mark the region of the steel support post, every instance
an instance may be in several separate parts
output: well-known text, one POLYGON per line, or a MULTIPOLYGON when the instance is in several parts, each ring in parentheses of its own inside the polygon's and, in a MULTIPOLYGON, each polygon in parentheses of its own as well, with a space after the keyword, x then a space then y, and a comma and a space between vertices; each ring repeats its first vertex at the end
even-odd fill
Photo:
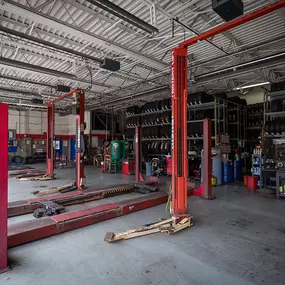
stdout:
POLYGON ((46 176, 48 176, 52 178, 54 177, 54 148, 53 144, 54 136, 54 105, 53 103, 49 103, 47 107, 47 140, 46 144, 47 152, 47 159, 46 176))
POLYGON ((206 118, 206 119, 203 120, 203 145, 204 165, 204 182, 203 197, 206 199, 212 199, 212 185, 211 181, 212 177, 212 171, 211 142, 211 120, 210 120, 206 118))
POLYGON ((135 152, 136 156, 135 163, 135 172, 136 182, 138 182, 143 181, 142 174, 141 176, 142 170, 142 127, 140 126, 136 126, 135 141, 135 152))
POLYGON ((187 158, 187 80, 187 48, 177 48, 172 51, 171 81, 172 111, 172 183, 172 215, 175 216, 182 217, 188 215, 187 186, 188 159, 187 158))
POLYGON ((8 124, 8 105, 0 103, 1 124, 0 125, 0 137, 2 138, 0 141, 1 144, 0 149, 0 157, 1 161, 0 168, 0 186, 1 184, 0 191, 0 273, 4 272, 8 270, 7 257, 7 219, 8 197, 8 150, 7 146, 8 124))
POLYGON ((85 179, 84 170, 84 152, 85 148, 84 137, 84 131, 85 127, 84 118, 84 112, 85 96, 84 91, 81 90, 79 91, 74 92, 73 96, 75 97, 76 103, 76 110, 77 108, 76 115, 76 179, 75 183, 77 188, 82 190, 85 188, 84 183, 84 177, 85 179))

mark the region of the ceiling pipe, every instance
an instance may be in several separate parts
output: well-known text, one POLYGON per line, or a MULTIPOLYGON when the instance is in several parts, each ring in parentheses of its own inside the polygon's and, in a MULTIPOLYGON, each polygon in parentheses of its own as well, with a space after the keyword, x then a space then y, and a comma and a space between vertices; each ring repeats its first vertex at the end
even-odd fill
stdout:
POLYGON ((0 75, 0 79, 3 79, 15 81, 22 82, 26 83, 31 84, 53 88, 55 89, 57 86, 45 83, 35 81, 31 80, 29 80, 21 78, 13 77, 4 75, 0 75))
POLYGON ((111 2, 107 0, 88 0, 86 1, 90 3, 112 14, 120 19, 133 25, 151 34, 159 32, 158 31, 158 29, 137 17, 125 10, 111 2))
POLYGON ((70 79, 71 80, 76 80, 77 78, 75 75, 63 72, 57 71, 52 69, 46 68, 39 66, 34 65, 23 62, 19 62, 14 60, 2 57, 0 57, 0 64, 3 64, 12 67, 22 68, 26 70, 37 72, 40 72, 49 75, 61 77, 70 79))
MULTIPOLYGON (((189 70, 205 65, 213 63, 217 61, 220 61, 229 57, 239 55, 252 50, 263 47, 267 45, 276 43, 280 41, 284 41, 285 37, 284 36, 280 36, 273 39, 268 40, 258 44, 252 44, 251 46, 238 50, 240 51, 229 53, 228 55, 222 56, 207 60, 199 62, 195 64, 191 65, 189 63, 188 70, 189 70)), ((148 78, 138 81, 135 83, 127 84, 129 85, 125 86, 129 88, 135 86, 139 83, 146 83, 150 81, 154 81, 162 77, 170 74, 170 70, 168 69, 163 71, 158 74, 151 76, 148 78)), ((116 89, 112 89, 111 93, 112 92, 116 91, 121 89, 122 88, 118 88, 116 89)), ((103 94, 107 94, 109 93, 105 93, 103 94)))
MULTIPOLYGON (((69 80, 86 84, 90 85, 90 81, 82 79, 80 79, 76 76, 72 74, 59 71, 39 66, 17 61, 10 59, 2 57, 0 57, 0 64, 11 67, 18 68, 22 70, 27 70, 48 75, 55 77, 60 80, 60 78, 69 80)), ((93 82, 93 85, 98 86, 105 88, 113 88, 113 86, 111 86, 101 83, 93 82)))
POLYGON ((226 78, 239 75, 250 72, 254 71, 261 68, 277 65, 279 65, 285 62, 285 52, 281 53, 280 53, 262 58, 248 62, 228 67, 201 75, 195 76, 195 82, 198 83, 202 83, 204 82, 216 80, 222 78, 226 78))
POLYGON ((22 103, 9 102, 5 102, 0 100, 1 103, 7 104, 12 106, 25 107, 29 107, 36 108, 45 109, 48 108, 44 105, 37 105, 22 103))
POLYGON ((158 87, 144 91, 137 93, 128 95, 124 97, 119 98, 111 101, 99 103, 89 106, 86 107, 86 109, 90 109, 106 107, 107 106, 113 106, 114 104, 126 101, 137 99, 141 97, 147 96, 161 92, 168 91, 170 90, 169 85, 163 85, 165 86, 158 87))
POLYGON ((22 33, 15 30, 10 29, 2 26, 0 26, 0 31, 10 34, 11 34, 18 37, 23 38, 30 41, 41 44, 41 45, 46 46, 71 54, 78 56, 82 58, 87 58, 91 60, 100 64, 104 61, 99 58, 89 55, 63 46, 58 45, 48 41, 43 40, 39 38, 37 38, 28 34, 22 33))

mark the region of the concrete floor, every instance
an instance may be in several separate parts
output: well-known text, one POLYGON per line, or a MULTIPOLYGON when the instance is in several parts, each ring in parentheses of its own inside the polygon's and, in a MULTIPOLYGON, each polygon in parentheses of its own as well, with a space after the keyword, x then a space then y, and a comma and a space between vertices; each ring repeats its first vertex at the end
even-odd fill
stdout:
MULTIPOLYGON (((195 224, 192 228, 171 236, 156 234, 112 244, 108 244, 103 241, 106 232, 111 231, 119 232, 139 226, 143 224, 156 221, 161 217, 166 217, 164 204, 145 210, 59 235, 14 248, 9 249, 9 258, 13 267, 12 271, 0 275, 0 284, 19 284, 23 285, 44 284, 67 284, 71 285, 86 284, 128 284, 133 285, 156 284, 194 285, 215 284, 239 285, 250 284, 285 284, 285 227, 284 223, 285 207, 285 200, 277 200, 271 195, 260 193, 249 193, 241 186, 230 185, 214 188, 217 200, 207 201, 193 196, 189 198, 189 207, 195 218, 195 224)), ((28 197, 31 190, 44 185, 60 185, 71 181, 62 177, 72 177, 72 170, 64 170, 58 171, 59 180, 47 182, 16 182, 13 178, 9 178, 9 199, 14 201, 28 197)), ((90 166, 86 171, 89 183, 98 186, 116 184, 134 179, 130 176, 102 174, 90 166)), ((123 199, 129 195, 124 195, 91 203, 104 203, 113 199, 123 199)), ((32 217, 26 214, 25 219, 32 217)))

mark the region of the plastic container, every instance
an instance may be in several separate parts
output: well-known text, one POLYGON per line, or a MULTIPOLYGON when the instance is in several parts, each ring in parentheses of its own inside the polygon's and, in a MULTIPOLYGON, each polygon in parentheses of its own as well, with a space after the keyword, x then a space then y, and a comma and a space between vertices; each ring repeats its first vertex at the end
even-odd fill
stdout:
POLYGON ((248 176, 247 181, 247 189, 250 190, 255 190, 257 189, 258 177, 256 176, 248 176))
POLYGON ((243 180, 242 179, 242 162, 241 160, 238 160, 234 161, 234 180, 239 181, 243 180))
POLYGON ((151 162, 146 162, 146 176, 148 177, 152 176, 152 166, 151 162))

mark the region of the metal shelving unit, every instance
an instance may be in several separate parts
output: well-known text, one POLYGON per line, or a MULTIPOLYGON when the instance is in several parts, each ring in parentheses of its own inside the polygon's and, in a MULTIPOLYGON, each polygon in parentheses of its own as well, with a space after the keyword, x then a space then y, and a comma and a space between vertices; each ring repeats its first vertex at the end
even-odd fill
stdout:
POLYGON ((285 116, 285 105, 283 106, 283 110, 279 110, 274 112, 271 111, 271 106, 269 106, 270 102, 271 102, 274 100, 285 99, 285 90, 281 90, 283 91, 271 92, 265 92, 264 97, 264 122, 268 121, 269 120, 273 117, 276 117, 285 116))
POLYGON ((238 104, 234 102, 228 101, 227 104, 226 112, 226 116, 228 120, 226 132, 229 134, 230 138, 231 141, 235 141, 235 143, 232 143, 232 147, 237 149, 241 151, 244 149, 246 141, 247 135, 246 137, 247 117, 247 107, 243 105, 238 104), (236 116, 235 120, 233 122, 229 121, 229 113, 236 116), (231 106, 235 104, 235 108, 231 107, 230 108, 227 106, 231 106), (236 125, 235 129, 232 128, 236 125), (233 126, 230 129, 229 126, 233 126))
MULTIPOLYGON (((246 107, 238 104, 215 96, 213 101, 199 104, 188 103, 187 111, 188 119, 187 123, 196 124, 200 124, 199 126, 195 125, 194 128, 194 135, 198 135, 197 137, 191 136, 188 137, 188 150, 204 147, 202 143, 203 137, 201 135, 203 131, 202 127, 203 119, 206 117, 210 117, 212 122, 212 140, 214 140, 218 134, 227 133, 235 126, 236 132, 230 136, 232 136, 231 141, 235 148, 239 148, 243 146, 246 138, 246 107), (236 121, 232 122, 228 122, 228 112, 236 112, 236 121)), ((151 116, 157 114, 163 114, 172 110, 164 108, 163 110, 148 112, 126 116, 126 118, 129 118, 142 116, 142 120, 146 116, 151 116)), ((167 126, 171 127, 171 122, 167 122, 163 123, 155 123, 147 125, 145 124, 141 125, 145 128, 160 127, 167 126)), ((153 138, 145 137, 144 141, 161 141, 172 140, 169 138, 162 137, 160 138, 153 138)), ((132 126, 128 126, 127 129, 134 129, 136 122, 134 122, 132 126)))

